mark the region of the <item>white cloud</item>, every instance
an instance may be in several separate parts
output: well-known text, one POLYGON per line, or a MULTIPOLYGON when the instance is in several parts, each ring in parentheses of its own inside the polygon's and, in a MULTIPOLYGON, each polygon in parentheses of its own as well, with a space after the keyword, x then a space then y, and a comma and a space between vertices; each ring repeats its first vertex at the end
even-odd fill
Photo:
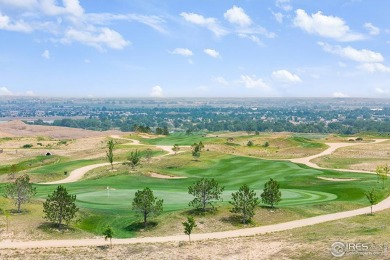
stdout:
POLYGON ((252 24, 252 20, 251 19, 245 12, 242 8, 235 6, 234 5, 231 9, 227 10, 224 14, 224 18, 228 20, 230 23, 238 25, 244 27, 250 26, 252 24))
POLYGON ((379 88, 375 88, 375 90, 377 93, 384 94, 390 94, 390 90, 388 89, 384 89, 377 87, 379 88))
POLYGON ((275 5, 279 8, 283 9, 285 11, 291 11, 292 9, 292 7, 290 3, 290 0, 276 0, 275 5))
POLYGON ((219 51, 218 53, 216 50, 212 49, 204 49, 204 53, 205 53, 210 56, 214 58, 216 58, 220 57, 219 51))
POLYGON ((290 72, 286 70, 277 70, 279 71, 275 71, 272 73, 272 77, 276 80, 287 83, 297 83, 302 82, 302 81, 299 76, 290 72))
POLYGON ((149 94, 153 97, 163 97, 163 89, 159 86, 157 85, 153 87, 151 93, 149 94))
POLYGON ((334 92, 333 94, 333 98, 334 97, 340 98, 349 97, 348 95, 341 92, 334 92))
POLYGON ((359 68, 368 72, 372 72, 370 73, 377 72, 381 72, 390 73, 390 67, 383 65, 385 64, 379 63, 365 63, 361 65, 360 64, 359 68))
POLYGON ((168 52, 172 54, 180 55, 188 57, 193 56, 193 52, 190 50, 186 48, 178 48, 174 49, 175 50, 168 52))
POLYGON ((211 31, 216 35, 214 36, 220 37, 225 35, 229 32, 228 31, 219 25, 218 20, 215 18, 205 18, 204 16, 194 13, 190 13, 182 12, 180 15, 187 21, 196 25, 205 27, 211 31))
POLYGON ((320 42, 317 43, 322 47, 324 51, 335 54, 348 59, 358 62, 369 63, 373 62, 375 63, 384 61, 384 59, 381 53, 380 53, 365 49, 358 50, 353 48, 349 46, 345 47, 344 48, 338 45, 333 46, 326 43, 320 42))
POLYGON ((44 51, 41 55, 42 57, 46 59, 50 59, 51 58, 49 50, 44 50, 44 51))
POLYGON ((29 90, 25 92, 25 95, 28 96, 35 96, 35 93, 33 91, 29 90))
POLYGON ((8 89, 9 88, 4 87, 0 87, 0 96, 10 96, 14 94, 8 89))
POLYGON ((63 43, 68 43, 74 41, 79 42, 86 45, 92 46, 100 50, 102 50, 106 47, 119 50, 125 47, 131 43, 127 41, 122 37, 122 35, 117 32, 106 27, 94 29, 99 31, 95 32, 83 31, 74 29, 70 29, 66 31, 65 36, 62 40, 63 43))
POLYGON ((370 35, 374 35, 373 36, 381 34, 380 33, 380 29, 372 24, 373 23, 365 23, 364 26, 364 28, 368 30, 370 35))
POLYGON ((279 13, 273 13, 274 17, 277 22, 281 24, 283 23, 284 15, 282 13, 278 12, 279 13))
POLYGON ((332 16, 327 16, 322 14, 322 12, 318 12, 309 16, 303 9, 297 9, 296 12, 296 16, 293 21, 294 25, 311 34, 316 34, 325 37, 331 38, 338 41, 351 41, 362 40, 364 37, 360 34, 352 32, 349 27, 344 20, 338 17, 332 16))
POLYGON ((246 88, 253 89, 258 89, 267 90, 271 88, 260 78, 256 78, 256 76, 242 75, 241 76, 240 83, 244 85, 246 88))
POLYGON ((215 82, 222 85, 227 86, 231 84, 223 77, 221 76, 217 76, 219 77, 214 77, 213 80, 215 82))
POLYGON ((37 0, 0 0, 0 4, 16 7, 21 8, 30 9, 36 6, 37 6, 38 3, 37 0))
POLYGON ((84 14, 84 10, 81 6, 79 0, 62 0, 63 4, 63 6, 61 6, 57 5, 57 1, 55 0, 41 0, 40 3, 40 7, 45 14, 48 15, 52 16, 63 15, 71 15, 80 17, 84 14))
POLYGON ((97 25, 108 25, 114 21, 128 21, 130 22, 135 21, 146 25, 164 34, 166 31, 163 25, 165 22, 165 20, 158 16, 150 16, 137 14, 133 13, 127 14, 122 14, 100 13, 86 13, 82 18, 83 22, 91 23, 97 25))
POLYGON ((6 15, 2 15, 0 11, 0 30, 14 31, 19 32, 25 32, 25 33, 33 31, 33 29, 30 25, 26 23, 22 20, 18 21, 11 21, 11 19, 10 17, 6 15))

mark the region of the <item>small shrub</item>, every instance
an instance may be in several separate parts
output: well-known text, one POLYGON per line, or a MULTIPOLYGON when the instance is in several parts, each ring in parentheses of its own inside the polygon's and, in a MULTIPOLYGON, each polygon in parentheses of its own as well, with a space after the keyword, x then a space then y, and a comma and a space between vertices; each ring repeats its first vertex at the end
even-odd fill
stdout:
POLYGON ((31 148, 34 146, 31 144, 27 144, 23 145, 23 148, 28 149, 26 148, 31 148))
POLYGON ((247 146, 250 147, 254 146, 254 145, 253 141, 249 140, 251 141, 248 141, 247 146))

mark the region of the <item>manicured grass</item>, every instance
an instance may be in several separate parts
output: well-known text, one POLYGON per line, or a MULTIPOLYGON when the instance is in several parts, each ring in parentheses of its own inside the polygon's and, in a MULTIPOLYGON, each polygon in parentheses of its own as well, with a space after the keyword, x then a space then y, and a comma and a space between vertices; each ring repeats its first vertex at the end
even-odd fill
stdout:
MULTIPOLYGON (((83 229, 98 234, 107 225, 111 225, 114 229, 117 237, 130 237, 135 235, 135 231, 128 228, 131 223, 137 223, 141 219, 131 209, 131 203, 135 192, 146 187, 152 188, 156 197, 164 199, 164 209, 165 213, 181 210, 189 210, 188 202, 193 198, 188 194, 188 187, 201 177, 214 178, 225 188, 223 205, 227 205, 232 192, 236 191, 242 184, 248 184, 260 194, 265 182, 270 178, 274 178, 280 183, 282 191, 282 201, 278 206, 282 208, 293 208, 304 206, 309 209, 321 204, 342 203, 359 206, 368 204, 363 193, 369 188, 377 185, 377 179, 375 175, 353 173, 345 173, 327 170, 318 170, 284 161, 271 161, 245 157, 223 155, 211 152, 203 152, 200 161, 193 161, 189 153, 185 153, 174 156, 166 157, 158 162, 161 173, 189 177, 185 179, 158 179, 138 174, 126 174, 91 180, 87 180, 74 183, 65 184, 69 192, 77 195, 77 202, 86 214, 77 226, 83 229), (337 178, 356 178, 358 181, 342 182, 335 182, 318 179, 318 176, 337 178), (108 195, 107 186, 111 187, 108 195)), ((55 189, 55 185, 37 185, 38 197, 44 198, 55 189)), ((382 200, 387 194, 388 190, 379 190, 378 196, 382 200)), ((142 170, 148 170, 149 165, 142 170)))
MULTIPOLYGON (((38 156, 25 160, 15 164, 16 168, 18 172, 23 170, 35 168, 59 162, 61 158, 57 156, 38 156)), ((4 165, 0 166, 0 175, 3 174, 10 173, 12 165, 4 165)))
POLYGON ((191 145, 194 143, 199 143, 200 141, 204 142, 209 141, 209 142, 219 138, 209 137, 205 137, 205 134, 201 134, 197 133, 195 134, 187 135, 184 133, 173 133, 175 134, 170 134, 169 136, 157 138, 144 139, 140 139, 141 142, 146 144, 157 145, 172 145, 176 144, 186 146, 191 145))

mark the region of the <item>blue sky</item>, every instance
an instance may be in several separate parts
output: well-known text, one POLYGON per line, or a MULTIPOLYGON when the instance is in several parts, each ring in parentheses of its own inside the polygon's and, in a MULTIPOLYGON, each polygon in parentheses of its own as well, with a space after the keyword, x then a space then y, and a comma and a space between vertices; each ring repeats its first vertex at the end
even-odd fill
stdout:
POLYGON ((207 1, 166 0, 0 0, 0 95, 22 95, 76 97, 390 97, 390 21, 388 17, 389 0, 323 0, 319 1, 289 0, 254 0, 232 1, 211 0, 207 1))

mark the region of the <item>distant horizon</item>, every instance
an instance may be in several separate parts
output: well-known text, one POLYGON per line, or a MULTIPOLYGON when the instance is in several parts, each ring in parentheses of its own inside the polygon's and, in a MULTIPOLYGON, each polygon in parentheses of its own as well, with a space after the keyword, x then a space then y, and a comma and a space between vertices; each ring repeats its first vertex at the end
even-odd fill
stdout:
POLYGON ((352 98, 359 97, 390 98, 390 26, 388 22, 389 1, 350 0, 340 1, 264 0, 215 1, 207 5, 187 0, 114 1, 60 0, 30 0, 26 1, 0 0, 0 64, 2 71, 0 78, 0 96, 89 97, 125 96, 130 97, 227 97, 321 97, 352 98))

